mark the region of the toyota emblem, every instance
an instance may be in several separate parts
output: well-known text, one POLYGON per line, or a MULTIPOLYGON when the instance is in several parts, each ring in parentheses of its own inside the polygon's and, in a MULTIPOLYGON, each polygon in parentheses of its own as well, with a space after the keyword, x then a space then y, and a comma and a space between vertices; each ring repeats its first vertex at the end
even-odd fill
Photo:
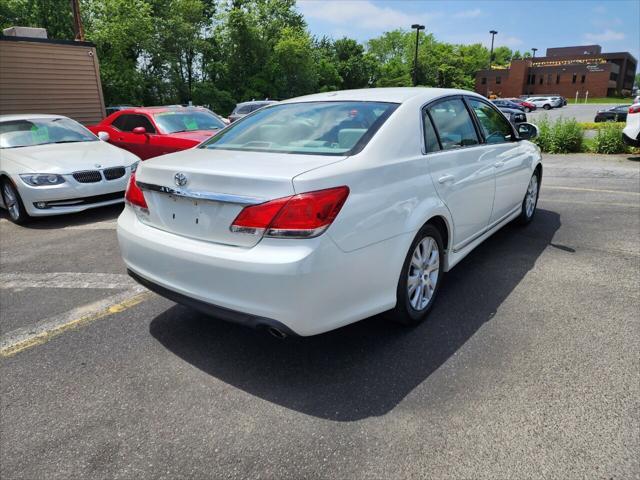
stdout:
POLYGON ((174 179, 176 185, 179 186, 183 186, 187 184, 188 180, 185 174, 179 172, 175 174, 174 179))

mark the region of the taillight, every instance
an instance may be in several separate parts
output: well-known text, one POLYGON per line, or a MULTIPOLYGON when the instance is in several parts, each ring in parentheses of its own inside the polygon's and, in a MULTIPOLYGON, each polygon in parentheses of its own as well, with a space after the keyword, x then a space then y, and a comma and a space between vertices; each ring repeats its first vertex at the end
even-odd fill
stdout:
POLYGON ((136 172, 132 170, 130 177, 125 193, 125 201, 132 205, 146 209, 148 209, 148 207, 142 191, 136 183, 136 172))
POLYGON ((246 207, 239 214, 230 227, 231 231, 273 237, 300 238, 309 238, 317 236, 323 233, 335 219, 345 202, 349 194, 349 188, 344 186, 299 194, 270 201, 257 205, 246 207))
POLYGON ((628 114, 629 113, 633 114, 634 113, 640 113, 640 103, 629 106, 628 114))

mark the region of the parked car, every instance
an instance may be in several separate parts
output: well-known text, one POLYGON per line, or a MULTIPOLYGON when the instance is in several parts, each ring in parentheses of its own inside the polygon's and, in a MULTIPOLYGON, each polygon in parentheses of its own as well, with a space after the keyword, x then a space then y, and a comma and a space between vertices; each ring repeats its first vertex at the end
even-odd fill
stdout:
POLYGON ((640 147, 640 102, 629 107, 626 119, 626 124, 622 134, 624 142, 628 145, 636 147, 640 147))
POLYGON ((275 101, 266 100, 262 101, 253 101, 238 103, 232 112, 229 117, 229 121, 233 122, 245 116, 254 111, 271 104, 278 103, 275 101))
POLYGON ((531 112, 536 110, 536 105, 525 100, 518 98, 510 98, 512 99, 508 99, 508 100, 521 106, 524 112, 527 113, 531 112))
POLYGON ((633 103, 633 104, 637 104, 640 103, 640 95, 638 95, 634 98, 633 103))
POLYGON ((217 131, 226 125, 206 108, 174 106, 172 107, 143 107, 121 110, 111 115, 98 124, 88 127, 91 131, 113 144, 137 155, 143 160, 165 154, 187 149, 195 146, 207 139, 217 131))
POLYGON ((549 110, 554 107, 554 104, 557 104, 557 101, 553 101, 550 97, 528 97, 526 101, 533 104, 538 108, 542 108, 546 110, 549 110))
POLYGON ((488 100, 477 94, 461 90, 421 88, 385 88, 322 93, 274 104, 234 123, 196 148, 141 163, 127 189, 127 205, 117 223, 120 249, 131 277, 167 298, 225 319, 268 330, 277 336, 318 334, 391 309, 390 317, 408 326, 423 321, 433 304, 444 274, 489 236, 514 219, 526 224, 533 219, 542 175, 540 148, 526 140, 537 134, 537 127, 523 122, 515 128, 488 100))
POLYGON ((107 117, 112 114, 119 111, 128 109, 137 108, 137 107, 130 105, 121 105, 117 106, 109 106, 105 108, 107 117))
POLYGON ((504 108, 515 110, 524 111, 524 108, 520 105, 516 103, 509 100, 503 99, 494 99, 496 100, 492 100, 492 103, 498 107, 499 109, 504 108))
POLYGON ((521 123, 527 122, 527 118, 525 113, 523 111, 514 109, 508 108, 499 107, 499 110, 515 125, 521 123))
POLYGON ((611 107, 597 111, 594 120, 596 122, 625 122, 630 105, 619 105, 617 106, 611 107))
POLYGON ((124 193, 132 167, 140 160, 137 156, 99 140, 94 134, 78 123, 66 117, 55 115, 30 114, 26 115, 0 115, 0 177, 1 191, 0 206, 7 209, 10 220, 19 224, 26 222, 29 218, 77 212, 92 208, 124 202, 124 193))
POLYGON ((553 108, 560 108, 566 105, 566 100, 563 99, 563 97, 557 96, 551 96, 552 104, 553 108))

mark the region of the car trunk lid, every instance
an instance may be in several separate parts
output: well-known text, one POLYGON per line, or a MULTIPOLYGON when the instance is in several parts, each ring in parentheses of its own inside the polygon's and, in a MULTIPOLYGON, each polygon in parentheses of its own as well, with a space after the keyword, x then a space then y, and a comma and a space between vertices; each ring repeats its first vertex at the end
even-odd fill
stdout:
POLYGON ((333 156, 288 154, 208 149, 198 148, 154 158, 140 164, 137 174, 137 184, 142 188, 148 207, 148 213, 140 213, 140 219, 146 224, 165 231, 188 237, 212 242, 251 248, 261 240, 260 236, 244 233, 231 232, 230 227, 233 221, 245 206, 287 196, 294 195, 293 178, 302 173, 346 158, 333 156))

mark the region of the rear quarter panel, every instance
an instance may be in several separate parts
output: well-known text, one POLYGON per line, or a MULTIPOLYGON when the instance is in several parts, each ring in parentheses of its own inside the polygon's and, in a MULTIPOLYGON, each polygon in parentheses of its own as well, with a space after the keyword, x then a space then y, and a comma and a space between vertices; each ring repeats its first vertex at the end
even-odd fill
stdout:
POLYGON ((416 231, 431 217, 439 215, 450 225, 449 212, 436 194, 428 167, 428 157, 422 154, 422 132, 419 103, 402 103, 361 152, 344 160, 306 172, 293 178, 295 192, 302 192, 347 185, 350 189, 349 197, 338 216, 327 232, 342 251, 349 252, 401 235, 406 235, 406 249, 399 254, 403 260, 416 231))

